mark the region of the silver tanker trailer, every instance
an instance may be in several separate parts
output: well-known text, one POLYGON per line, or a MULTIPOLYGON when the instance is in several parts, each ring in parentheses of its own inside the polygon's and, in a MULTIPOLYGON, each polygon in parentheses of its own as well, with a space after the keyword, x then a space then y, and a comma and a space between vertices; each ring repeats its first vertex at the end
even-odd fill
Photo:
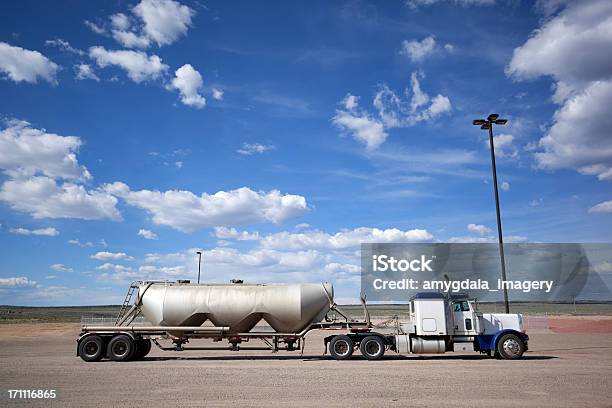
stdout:
POLYGON ((337 307, 334 301, 332 285, 328 283, 310 284, 246 284, 236 280, 229 284, 195 284, 181 280, 174 282, 134 282, 130 287, 117 318, 110 324, 103 325, 84 321, 81 333, 77 340, 77 355, 87 362, 108 358, 115 361, 127 361, 142 358, 148 354, 153 343, 164 351, 216 349, 220 348, 187 348, 183 346, 191 339, 206 338, 216 341, 228 340, 230 350, 263 349, 241 345, 255 339, 262 341, 265 349, 303 352, 306 336, 314 330, 336 330, 341 332, 324 338, 325 348, 335 360, 349 359, 357 348, 366 359, 373 360, 380 359, 387 350, 402 354, 443 353, 447 351, 474 351, 507 359, 520 358, 527 349, 528 338, 523 327, 522 316, 517 314, 483 314, 477 311, 475 301, 462 294, 450 295, 434 292, 419 293, 411 298, 408 305, 409 319, 401 322, 396 318, 389 334, 375 332, 363 297, 364 317, 361 321, 351 319, 337 307), (163 347, 159 341, 172 340, 173 347, 163 347), (268 326, 257 326, 264 320, 268 326))

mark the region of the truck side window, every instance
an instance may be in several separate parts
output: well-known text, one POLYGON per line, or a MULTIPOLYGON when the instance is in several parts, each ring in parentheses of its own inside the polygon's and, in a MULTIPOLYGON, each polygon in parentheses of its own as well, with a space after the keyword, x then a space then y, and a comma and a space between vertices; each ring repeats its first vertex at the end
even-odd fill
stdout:
POLYGON ((454 311, 458 312, 465 311, 470 311, 469 303, 466 301, 462 301, 460 302, 454 303, 453 307, 454 311))

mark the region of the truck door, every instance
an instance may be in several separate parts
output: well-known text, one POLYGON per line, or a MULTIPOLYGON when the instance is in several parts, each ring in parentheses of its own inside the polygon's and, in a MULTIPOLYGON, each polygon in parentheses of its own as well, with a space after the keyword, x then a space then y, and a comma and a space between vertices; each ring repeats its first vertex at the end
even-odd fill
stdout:
POLYGON ((474 315, 473 310, 471 310, 470 304, 466 299, 461 301, 454 301, 452 306, 453 308, 455 331, 455 335, 475 335, 475 328, 474 315))

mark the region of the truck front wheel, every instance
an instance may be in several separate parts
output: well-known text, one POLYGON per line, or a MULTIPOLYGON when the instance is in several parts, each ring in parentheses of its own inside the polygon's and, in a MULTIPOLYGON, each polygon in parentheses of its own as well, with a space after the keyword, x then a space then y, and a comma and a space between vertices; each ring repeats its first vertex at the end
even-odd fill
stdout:
POLYGON ((376 360, 380 359, 384 355, 385 349, 385 345, 383 340, 378 336, 368 336, 363 339, 360 343, 360 350, 362 354, 366 359, 371 360, 376 360))
POLYGON ((344 360, 350 358, 353 353, 354 349, 354 343, 351 338, 345 335, 339 335, 332 338, 329 345, 330 349, 330 353, 333 358, 337 360, 344 360))
POLYGON ((497 352, 501 358, 506 359, 520 359, 525 351, 525 345, 522 339, 520 339, 517 335, 513 334, 506 334, 500 338, 497 344, 497 352))

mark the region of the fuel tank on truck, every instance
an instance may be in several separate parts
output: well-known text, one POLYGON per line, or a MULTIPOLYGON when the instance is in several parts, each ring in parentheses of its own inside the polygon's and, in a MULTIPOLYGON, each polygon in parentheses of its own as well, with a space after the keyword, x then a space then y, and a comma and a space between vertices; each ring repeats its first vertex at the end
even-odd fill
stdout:
POLYGON ((200 326, 209 319, 215 326, 229 327, 231 333, 244 333, 250 331, 262 318, 278 333, 296 333, 301 331, 312 323, 321 321, 329 310, 333 301, 333 287, 330 283, 280 284, 201 284, 165 282, 161 283, 144 283, 139 286, 140 309, 146 320, 154 325, 165 326, 200 326))

